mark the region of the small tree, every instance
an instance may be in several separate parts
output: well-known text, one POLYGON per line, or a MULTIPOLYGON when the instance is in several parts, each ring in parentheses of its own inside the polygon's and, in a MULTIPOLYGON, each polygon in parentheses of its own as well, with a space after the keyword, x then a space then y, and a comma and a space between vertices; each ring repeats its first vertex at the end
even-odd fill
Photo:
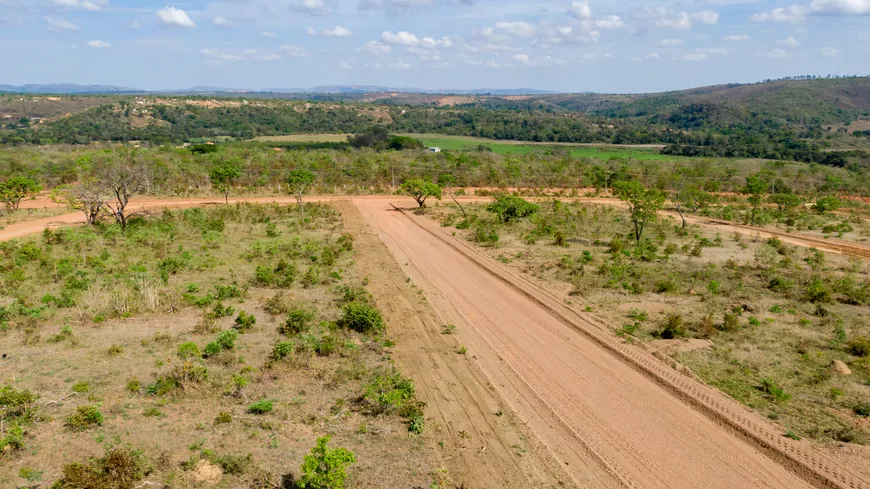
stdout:
POLYGON ((328 435, 317 439, 316 445, 311 451, 310 455, 305 456, 301 469, 302 474, 297 484, 301 489, 345 489, 347 476, 346 471, 347 466, 356 462, 356 458, 352 452, 344 448, 329 449, 327 445, 332 437, 328 435))
POLYGON ((241 176, 241 170, 235 162, 224 162, 213 168, 210 173, 210 179, 213 187, 225 195, 225 203, 228 203, 228 196, 233 182, 241 176))
POLYGON ((425 207, 426 200, 430 197, 434 197, 440 201, 442 197, 442 188, 437 184, 418 179, 408 180, 401 185, 401 190, 409 194, 418 204, 420 208, 425 207))
POLYGON ((630 213, 630 218, 634 227, 634 235, 637 242, 640 242, 645 228, 648 223, 656 220, 658 211, 663 207, 665 200, 664 194, 656 189, 647 189, 637 181, 619 181, 614 184, 614 192, 621 200, 627 203, 630 213))
POLYGON ((758 210, 763 202, 763 197, 768 188, 768 183, 757 175, 753 175, 746 177, 746 185, 743 190, 743 193, 749 195, 748 200, 751 206, 750 224, 755 226, 758 210))
POLYGON ((8 209, 16 210, 19 208, 21 200, 34 195, 42 189, 40 185, 34 180, 24 177, 12 177, 7 180, 0 183, 0 200, 5 204, 8 209))
POLYGON ((769 196, 769 202, 777 205, 780 213, 789 211, 801 205, 803 201, 798 195, 787 193, 779 193, 769 196))
POLYGON ((494 201, 487 206, 486 210, 497 215, 500 222, 506 223, 532 215, 538 212, 540 206, 529 202, 520 197, 513 196, 505 194, 496 195, 494 201))
POLYGON ((834 211, 842 207, 842 203, 839 198, 833 197, 824 197, 817 200, 814 206, 815 210, 821 214, 823 214, 829 211, 834 211))
POLYGON ((143 162, 135 161, 109 163, 98 170, 97 181, 109 195, 114 196, 105 202, 104 206, 124 231, 131 215, 126 211, 132 197, 136 194, 144 191, 150 182, 150 167, 143 162))
POLYGON ((682 228, 686 227, 686 220, 684 216, 684 211, 687 210, 692 213, 694 213, 710 204, 713 198, 712 195, 696 186, 692 185, 688 185, 679 190, 673 197, 676 207, 676 209, 680 216, 682 221, 682 228))
POLYGON ((299 205, 302 218, 304 218, 304 209, 303 196, 314 183, 316 180, 316 175, 308 170, 301 169, 297 169, 292 171, 288 174, 287 181, 289 192, 295 196, 296 200, 299 205))
POLYGON ((97 182, 92 179, 86 179, 80 183, 75 185, 63 185, 54 188, 51 193, 51 198, 54 202, 65 205, 72 209, 82 211, 85 216, 87 225, 91 225, 95 224, 103 210, 107 199, 100 186, 97 182))

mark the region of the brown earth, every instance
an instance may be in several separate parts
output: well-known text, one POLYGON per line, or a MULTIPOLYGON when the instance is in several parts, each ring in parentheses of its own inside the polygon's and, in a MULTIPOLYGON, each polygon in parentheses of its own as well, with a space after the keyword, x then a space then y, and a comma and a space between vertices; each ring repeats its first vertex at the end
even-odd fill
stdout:
MULTIPOLYGON (((456 472, 453 481, 471 487, 553 487, 557 486, 675 488, 802 488, 807 487, 870 488, 870 483, 813 448, 809 443, 787 439, 779 428, 714 389, 680 373, 644 351, 621 341, 595 315, 578 313, 566 307, 558 297, 510 271, 430 221, 392 210, 390 202, 408 206, 412 202, 395 198, 371 197, 353 199, 361 218, 346 204, 340 204, 351 228, 359 235, 358 270, 369 278, 371 288, 398 338, 397 359, 420 385, 421 398, 430 403, 426 413, 432 420, 432 435, 444 440, 443 453, 433 453, 456 472), (451 336, 440 334, 442 325, 456 324, 458 339, 468 352, 462 359, 451 336)), ((40 231, 46 226, 80 222, 76 213, 41 222, 34 221, 0 230, 0 240, 40 231)), ((177 207, 218 203, 217 199, 139 201, 137 208, 177 207)), ((291 203, 289 198, 239 199, 245 201, 291 203)))

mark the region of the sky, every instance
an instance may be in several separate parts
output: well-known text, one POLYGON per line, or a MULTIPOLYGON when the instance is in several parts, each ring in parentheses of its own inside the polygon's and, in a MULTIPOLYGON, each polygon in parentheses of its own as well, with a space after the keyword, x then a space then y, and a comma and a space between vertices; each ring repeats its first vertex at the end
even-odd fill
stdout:
POLYGON ((153 90, 205 86, 243 89, 304 88, 322 85, 371 85, 435 89, 532 88, 568 92, 633 93, 662 91, 723 83, 752 82, 795 75, 870 74, 870 0, 221 0, 0 0, 0 84, 61 83, 114 85, 153 90))

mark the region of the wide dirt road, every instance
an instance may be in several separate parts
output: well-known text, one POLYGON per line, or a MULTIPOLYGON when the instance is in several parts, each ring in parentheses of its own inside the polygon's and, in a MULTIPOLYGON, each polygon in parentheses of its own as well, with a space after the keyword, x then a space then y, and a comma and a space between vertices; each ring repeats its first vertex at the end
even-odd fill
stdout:
POLYGON ((670 369, 645 353, 617 342, 589 318, 577 317, 577 322, 557 311, 560 305, 527 290, 534 287, 517 276, 511 285, 504 278, 509 272, 428 221, 392 210, 383 200, 355 200, 356 205, 416 285, 420 286, 437 310, 459 327, 460 337, 498 391, 566 468, 580 487, 691 488, 755 488, 866 487, 866 483, 810 449, 806 444, 784 439, 779 429, 710 388, 670 369))

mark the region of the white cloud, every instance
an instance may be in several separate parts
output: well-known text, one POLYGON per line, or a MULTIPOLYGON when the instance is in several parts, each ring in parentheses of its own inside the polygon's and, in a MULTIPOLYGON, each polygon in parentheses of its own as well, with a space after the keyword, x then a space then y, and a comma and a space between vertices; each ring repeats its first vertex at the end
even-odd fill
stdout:
POLYGON ((433 5, 433 0, 361 0, 358 5, 358 10, 380 10, 388 12, 407 11, 419 8, 427 7, 433 5))
POLYGON ((791 54, 787 51, 779 48, 775 48, 768 52, 766 56, 773 59, 787 59, 791 57, 791 54))
POLYGON ((523 65, 530 65, 530 61, 529 56, 528 54, 516 54, 511 58, 515 61, 523 65))
POLYGON ((844 16, 865 16, 870 15, 870 0, 815 0, 811 2, 810 7, 814 13, 821 15, 844 16))
POLYGON ((158 11, 156 15, 162 24, 167 25, 188 28, 196 27, 196 25, 185 11, 172 7, 167 7, 158 11))
POLYGON ((100 11, 102 7, 109 6, 109 0, 51 0, 52 4, 65 7, 90 11, 100 11))
POLYGON ((217 26, 225 27, 232 26, 233 22, 224 17, 219 17, 212 18, 212 23, 217 26))
POLYGON ((651 53, 646 56, 645 55, 645 59, 658 59, 659 57, 660 56, 656 53, 651 53))
POLYGON ((701 53, 693 53, 689 54, 686 54, 679 57, 680 60, 694 62, 699 62, 707 60, 708 58, 707 54, 701 53))
POLYGON ((579 20, 587 20, 592 18, 592 12, 588 2, 584 0, 585 1, 576 1, 572 2, 569 13, 571 16, 579 20))
POLYGON ((827 47, 821 49, 820 52, 822 56, 829 57, 837 57, 841 55, 841 53, 839 49, 827 47))
POLYGON ((800 46, 801 43, 798 40, 791 36, 790 35, 787 39, 779 41, 777 44, 780 46, 789 48, 794 49, 800 46))
POLYGON ((290 3, 290 9, 308 13, 312 15, 321 15, 329 13, 331 9, 325 0, 296 0, 290 3))
POLYGON ((489 42, 474 42, 472 43, 467 43, 463 45, 464 49, 471 52, 480 53, 507 52, 514 51, 518 49, 508 45, 489 42))
POLYGON ((625 26, 624 21, 618 16, 613 15, 603 17, 594 21, 595 26, 603 30, 610 30, 619 29, 625 26))
POLYGON ((92 40, 87 42, 87 45, 92 48, 102 49, 105 48, 110 48, 111 44, 107 42, 100 40, 92 40))
POLYGON ((397 62, 392 65, 392 68, 399 70, 407 70, 411 68, 411 65, 403 62, 397 62))
POLYGON ((351 37, 353 32, 341 26, 336 26, 333 28, 324 30, 324 35, 331 37, 351 37))
POLYGON ((45 22, 49 25, 49 30, 60 32, 61 31, 75 31, 80 30, 78 26, 64 19, 59 18, 57 19, 48 17, 44 17, 45 22))
POLYGON ((342 61, 339 66, 340 68, 345 69, 352 69, 352 67, 348 62, 344 61, 342 61))
POLYGON ((279 36, 278 35, 272 32, 266 31, 264 31, 259 34, 263 37, 270 38, 276 38, 279 36))
POLYGON ((305 51, 304 47, 296 45, 282 45, 277 49, 284 54, 293 57, 306 57, 310 55, 305 51))
POLYGON ((726 49, 718 48, 711 48, 707 50, 707 53, 713 56, 726 56, 728 55, 728 51, 726 49))
POLYGON ((658 42, 658 46, 663 47, 668 47, 682 45, 684 40, 680 39, 665 39, 658 42))
POLYGON ((534 36, 536 31, 534 26, 525 22, 498 22, 495 27, 499 30, 509 35, 512 35, 523 38, 528 38, 534 36))
POLYGON ((751 37, 746 34, 741 34, 743 35, 734 35, 724 36, 723 40, 731 42, 740 42, 749 40, 750 38, 751 37))
POLYGON ((133 21, 126 24, 127 28, 135 30, 140 30, 141 26, 139 22, 137 21, 133 21))
POLYGON ((707 10, 694 13, 682 12, 674 12, 664 7, 660 7, 641 14, 639 18, 653 19, 655 26, 666 29, 677 30, 688 30, 699 24, 714 25, 718 24, 720 14, 714 11, 707 10))
POLYGON ((809 12, 809 8, 804 6, 797 5, 794 5, 782 8, 778 8, 768 11, 755 14, 750 17, 750 21, 757 22, 784 23, 798 24, 804 22, 809 12))
POLYGON ((217 66, 229 63, 247 60, 268 61, 279 61, 283 58, 277 54, 272 52, 263 52, 253 49, 234 50, 228 51, 217 49, 202 49, 200 52, 204 64, 217 66))
POLYGON ((391 46, 381 43, 377 41, 369 41, 362 46, 362 47, 358 49, 358 52, 370 56, 380 57, 384 57, 388 55, 391 51, 391 46))
POLYGON ((584 22, 576 28, 573 26, 558 26, 555 31, 552 31, 546 40, 548 43, 561 44, 576 44, 585 45, 598 43, 601 37, 601 32, 584 22))
POLYGON ((381 39, 385 42, 391 44, 396 44, 408 46, 418 46, 420 42, 416 35, 403 31, 399 31, 398 33, 394 34, 388 31, 382 32, 381 39))

